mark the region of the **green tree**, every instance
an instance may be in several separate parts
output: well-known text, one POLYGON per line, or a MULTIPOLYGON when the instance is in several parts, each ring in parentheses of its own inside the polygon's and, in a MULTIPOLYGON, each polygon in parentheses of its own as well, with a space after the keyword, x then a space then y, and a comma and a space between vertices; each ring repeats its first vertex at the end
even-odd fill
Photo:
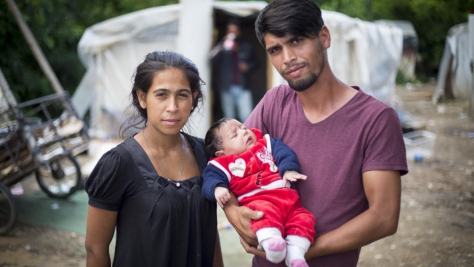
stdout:
MULTIPOLYGON (((154 6, 178 3, 178 0, 83 0, 79 1, 61 0, 15 0, 16 4, 51 66, 65 90, 72 94, 86 71, 77 56, 77 45, 86 28, 94 24, 113 17, 154 6)), ((54 92, 29 47, 5 1, 1 0, 0 5, 0 66, 18 102, 34 99, 50 94, 54 92)))
POLYGON ((408 20, 412 22, 417 32, 419 40, 419 51, 421 56, 421 60, 417 66, 417 71, 420 77, 427 76, 435 76, 441 59, 447 34, 450 28, 461 23, 467 22, 470 9, 474 8, 474 0, 401 0, 388 3, 382 0, 374 0, 373 11, 379 17, 383 17, 390 19, 408 20))
MULTIPOLYGON (((15 0, 23 18, 28 25, 65 90, 72 94, 86 71, 77 57, 77 45, 86 28, 94 24, 120 15, 150 7, 178 3, 179 0, 89 0, 74 1, 66 0, 15 0)), ((452 26, 466 21, 470 9, 474 8, 474 0, 318 0, 317 2, 323 9, 336 11, 368 21, 380 19, 403 20, 408 20, 412 22, 418 34, 421 59, 417 67, 417 73, 419 77, 435 76, 441 58, 447 32, 452 26)), ((54 92, 28 46, 5 1, 0 1, 0 65, 18 102, 34 99, 54 92)))
POLYGON ((417 33, 419 44, 419 52, 421 59, 418 63, 416 72, 423 81, 426 77, 436 76, 438 67, 441 59, 447 34, 450 28, 456 25, 467 21, 468 15, 474 7, 474 0, 367 0, 359 0, 355 1, 347 0, 321 0, 317 1, 323 9, 336 11, 365 20, 370 21, 381 19, 396 20, 406 20, 412 22, 417 33))

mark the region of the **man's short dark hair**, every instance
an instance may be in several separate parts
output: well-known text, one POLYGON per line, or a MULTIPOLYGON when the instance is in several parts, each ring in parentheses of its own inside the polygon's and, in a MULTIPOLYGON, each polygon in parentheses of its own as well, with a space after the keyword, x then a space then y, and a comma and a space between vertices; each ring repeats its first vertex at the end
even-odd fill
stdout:
POLYGON ((321 8, 312 0, 274 0, 263 9, 262 10, 255 22, 255 29, 257 37, 260 43, 265 47, 264 36, 269 33, 278 37, 283 37, 289 35, 307 37, 311 38, 316 37, 324 24, 321 14, 321 8))
POLYGON ((238 26, 239 28, 241 27, 241 23, 240 19, 236 18, 230 18, 227 23, 227 25, 231 25, 230 24, 238 26))

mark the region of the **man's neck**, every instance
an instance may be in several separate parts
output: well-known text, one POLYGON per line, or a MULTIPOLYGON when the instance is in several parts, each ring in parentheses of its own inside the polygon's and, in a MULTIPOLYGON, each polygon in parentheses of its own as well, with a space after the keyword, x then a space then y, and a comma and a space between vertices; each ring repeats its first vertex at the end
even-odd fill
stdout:
POLYGON ((322 121, 345 105, 358 91, 332 76, 328 79, 321 79, 322 77, 318 81, 305 91, 300 92, 296 92, 302 104, 306 118, 312 123, 316 123, 322 121))

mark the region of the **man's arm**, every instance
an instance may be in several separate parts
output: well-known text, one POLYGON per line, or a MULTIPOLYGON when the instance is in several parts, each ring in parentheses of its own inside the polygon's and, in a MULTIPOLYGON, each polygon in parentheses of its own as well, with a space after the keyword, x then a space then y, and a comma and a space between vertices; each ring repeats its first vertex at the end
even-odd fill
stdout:
POLYGON ((255 51, 253 45, 247 42, 245 42, 241 44, 241 48, 242 52, 244 52, 245 57, 241 63, 245 63, 245 70, 240 69, 244 73, 245 73, 256 68, 258 65, 257 56, 256 58, 255 51))
POLYGON ((369 206, 367 210, 338 228, 317 238, 306 254, 306 258, 309 259, 329 254, 339 253, 355 249, 371 243, 382 238, 396 233, 398 225, 400 211, 401 189, 401 180, 399 171, 378 170, 376 171, 368 171, 363 173, 363 180, 364 190, 368 200, 369 206))
POLYGON ((211 50, 208 55, 210 60, 211 60, 211 63, 216 64, 219 60, 220 56, 219 56, 221 52, 223 49, 222 41, 221 41, 215 45, 211 50))

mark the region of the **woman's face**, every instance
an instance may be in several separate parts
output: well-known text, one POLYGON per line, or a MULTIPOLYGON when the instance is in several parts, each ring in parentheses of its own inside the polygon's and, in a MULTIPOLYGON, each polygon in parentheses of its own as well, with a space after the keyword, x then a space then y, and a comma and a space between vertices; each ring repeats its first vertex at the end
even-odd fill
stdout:
POLYGON ((164 135, 173 135, 178 133, 186 123, 190 115, 194 96, 191 92, 191 88, 188 80, 184 74, 180 69, 170 68, 157 72, 147 94, 140 90, 137 90, 138 97, 142 108, 147 110, 148 121, 148 125, 152 127, 157 131, 164 135))

